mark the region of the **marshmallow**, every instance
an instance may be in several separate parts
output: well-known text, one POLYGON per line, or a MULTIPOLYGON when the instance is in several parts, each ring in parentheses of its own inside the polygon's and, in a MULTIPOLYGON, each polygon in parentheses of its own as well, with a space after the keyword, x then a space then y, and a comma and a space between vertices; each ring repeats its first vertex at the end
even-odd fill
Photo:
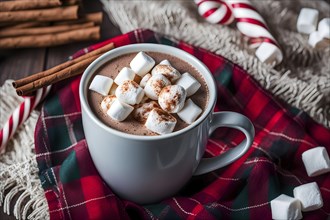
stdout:
POLYGON ((154 75, 156 76, 152 76, 147 82, 144 88, 145 93, 149 98, 153 100, 157 100, 159 95, 159 94, 164 87, 170 85, 171 83, 165 76, 161 75, 154 75))
POLYGON ((173 131, 177 121, 175 117, 159 108, 153 108, 155 109, 151 110, 145 123, 145 126, 150 130, 158 134, 167 134, 172 132, 173 131))
POLYGON ((323 41, 323 36, 321 36, 320 32, 316 31, 316 32, 311 33, 309 37, 308 43, 313 47, 315 48, 317 45, 319 43, 323 41))
POLYGON ((308 176, 311 177, 323 174, 330 171, 330 162, 328 154, 325 148, 323 147, 316 147, 306 151, 302 154, 302 159, 306 169, 308 176))
POLYGON ((109 95, 107 96, 102 100, 101 105, 101 109, 102 109, 104 113, 108 113, 107 112, 110 108, 112 104, 116 99, 116 96, 114 95, 109 95))
POLYGON ((295 198, 299 200, 300 200, 302 209, 302 211, 310 211, 318 209, 322 207, 323 206, 323 202, 321 194, 318 186, 316 182, 312 182, 312 183, 305 184, 294 188, 293 193, 295 198))
POLYGON ((185 122, 188 124, 190 124, 196 120, 198 116, 202 113, 202 109, 197 106, 191 99, 188 99, 185 103, 184 107, 177 113, 180 118, 185 122))
POLYGON ((158 98, 158 102, 161 108, 166 111, 170 113, 176 113, 182 109, 185 103, 186 96, 186 92, 184 88, 182 86, 178 85, 171 85, 164 87, 161 91, 158 98))
POLYGON ((309 8, 302 8, 300 12, 297 21, 297 28, 298 32, 306 34, 309 34, 315 31, 316 29, 318 18, 319 13, 318 10, 313 9, 309 8))
POLYGON ((271 201, 271 205, 272 219, 282 219, 280 220, 289 219, 300 219, 302 218, 301 209, 301 205, 299 200, 283 194, 276 198, 271 201))
POLYGON ((176 81, 176 85, 180 85, 181 86, 185 89, 187 93, 187 97, 191 96, 192 95, 200 88, 201 84, 192 76, 187 72, 185 73, 183 73, 180 78, 176 81))
POLYGON ((283 55, 281 51, 278 47, 273 44, 266 42, 262 42, 256 51, 255 53, 257 57, 261 62, 270 64, 274 62, 278 64, 279 63, 283 60, 283 55))
POLYGON ((121 121, 125 120, 128 116, 134 109, 135 108, 125 103, 121 102, 117 99, 115 99, 115 101, 111 104, 110 108, 107 112, 108 115, 113 119, 117 121, 121 121))
POLYGON ((147 82, 151 77, 151 73, 150 75, 149 73, 147 74, 141 79, 140 84, 141 87, 144 88, 147 82))
POLYGON ((115 91, 116 96, 120 101, 131 105, 138 104, 140 103, 144 95, 144 91, 135 81, 131 80, 127 80, 117 87, 116 92, 115 91))
POLYGON ((330 39, 330 18, 325 18, 321 20, 318 24, 318 31, 322 37, 330 39))
POLYGON ((171 63, 166 59, 164 60, 162 60, 159 64, 163 65, 167 65, 171 66, 171 63))
POLYGON ((146 121, 151 110, 153 110, 155 108, 160 108, 160 107, 157 102, 153 101, 149 102, 141 104, 138 105, 133 112, 133 116, 137 121, 144 122, 146 121))
POLYGON ((129 68, 125 67, 118 73, 118 74, 114 80, 114 81, 117 85, 121 85, 125 80, 133 80, 135 76, 135 74, 133 70, 129 68))
POLYGON ((89 87, 89 89, 94 91, 104 96, 108 95, 110 89, 113 83, 113 79, 105 76, 100 75, 96 75, 93 79, 89 87))
POLYGON ((169 65, 166 65, 161 64, 157 65, 153 68, 151 73, 152 75, 156 75, 160 74, 165 76, 167 78, 173 83, 174 82, 178 79, 179 79, 181 75, 180 72, 173 67, 169 65))
POLYGON ((130 66, 133 71, 138 75, 142 77, 146 74, 152 69, 155 64, 155 63, 154 59, 149 56, 145 53, 143 52, 139 52, 133 59, 130 63, 130 66))

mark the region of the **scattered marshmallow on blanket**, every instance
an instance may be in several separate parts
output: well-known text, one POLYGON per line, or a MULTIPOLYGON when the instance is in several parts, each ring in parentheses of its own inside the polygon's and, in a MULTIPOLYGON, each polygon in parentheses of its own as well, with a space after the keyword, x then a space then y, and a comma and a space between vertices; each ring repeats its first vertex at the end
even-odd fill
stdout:
POLYGON ((150 99, 154 100, 158 100, 158 97, 162 89, 166 86, 171 85, 171 83, 165 76, 161 75, 154 75, 148 80, 144 88, 145 93, 150 99))
POLYGON ((291 220, 297 219, 301 219, 302 217, 301 208, 301 204, 299 200, 283 194, 276 198, 271 201, 271 205, 272 219, 278 220, 289 219, 293 219, 291 220))
POLYGON ((156 133, 161 135, 171 133, 174 129, 177 121, 176 118, 167 112, 159 108, 154 108, 149 114, 147 119, 145 123, 145 126, 150 130, 156 133))
POLYGON ((139 52, 132 60, 130 63, 130 66, 133 71, 138 75, 142 77, 146 74, 152 69, 155 64, 155 60, 144 52, 139 52))
POLYGON ((167 65, 171 66, 171 63, 166 59, 164 60, 162 60, 159 64, 163 65, 167 65))
POLYGON ((186 72, 181 75, 181 76, 176 82, 175 84, 178 85, 182 86, 185 89, 187 93, 187 97, 188 97, 194 94, 201 86, 201 84, 192 76, 187 72, 186 72))
POLYGON ((130 114, 134 109, 135 108, 131 106, 118 100, 118 97, 111 105, 109 110, 107 112, 108 115, 113 119, 117 121, 124 121, 130 114))
POLYGON ((293 193, 295 198, 299 200, 301 204, 302 211, 310 211, 318 209, 322 207, 323 206, 323 202, 319 187, 318 186, 316 182, 314 182, 310 183, 304 184, 294 188, 293 193))
POLYGON ((306 151, 302 154, 302 159, 306 169, 308 176, 311 177, 320 175, 330 171, 330 163, 329 156, 325 148, 323 147, 316 147, 306 151))
POLYGON ((181 75, 180 72, 170 65, 158 64, 152 70, 151 74, 154 75, 163 75, 171 81, 171 83, 173 83, 180 78, 181 75))
POLYGON ((318 31, 322 37, 329 39, 330 39, 330 18, 325 18, 321 20, 318 25, 318 31))
POLYGON ((283 55, 280 49, 275 45, 271 43, 266 42, 262 42, 256 51, 255 54, 257 57, 261 62, 270 64, 274 62, 278 62, 278 61, 283 59, 283 55))
POLYGON ((309 39, 308 41, 309 45, 313 46, 311 47, 315 47, 319 44, 318 43, 322 42, 324 38, 319 31, 315 31, 317 32, 314 32, 309 35, 309 39))
POLYGON ((141 79, 140 83, 139 83, 142 88, 144 88, 147 82, 151 77, 151 74, 149 73, 147 74, 141 79))
POLYGON ((114 80, 114 81, 117 85, 121 85, 125 80, 134 80, 135 74, 133 70, 129 68, 125 67, 124 67, 118 74, 114 80))
POLYGON ((122 84, 118 86, 115 93, 117 98, 122 102, 132 105, 139 104, 141 101, 144 95, 144 91, 135 81, 131 80, 127 80, 122 83, 122 84))
POLYGON ((113 83, 113 79, 105 76, 100 75, 96 75, 93 79, 89 87, 89 89, 94 91, 104 96, 108 95, 110 89, 113 83))
POLYGON ((298 32, 306 34, 309 34, 315 31, 317 26, 318 17, 319 13, 318 10, 309 8, 302 8, 300 12, 297 21, 297 28, 298 32))
POLYGON ((156 108, 160 108, 160 107, 157 102, 153 101, 149 101, 151 102, 145 102, 147 103, 140 104, 135 108, 133 112, 133 116, 137 121, 141 122, 145 122, 147 120, 148 116, 152 109, 156 108))
POLYGON ((202 109, 198 106, 190 99, 188 99, 185 103, 184 107, 177 113, 180 118, 185 122, 188 124, 189 124, 193 123, 202 112, 202 109))
POLYGON ((102 109, 104 113, 108 113, 107 112, 110 108, 112 104, 116 99, 116 96, 114 95, 109 95, 107 96, 102 100, 101 105, 101 109, 102 109))
POLYGON ((166 111, 170 113, 176 113, 180 111, 184 106, 186 97, 186 91, 182 86, 178 85, 170 85, 165 87, 161 90, 161 91, 158 98, 158 102, 161 108, 166 111))

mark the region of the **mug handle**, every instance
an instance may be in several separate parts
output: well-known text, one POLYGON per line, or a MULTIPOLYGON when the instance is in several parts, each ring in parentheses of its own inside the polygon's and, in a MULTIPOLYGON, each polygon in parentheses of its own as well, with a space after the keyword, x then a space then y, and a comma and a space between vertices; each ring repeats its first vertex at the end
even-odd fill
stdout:
POLYGON ((207 173, 223 167, 233 162, 239 158, 248 150, 252 143, 254 138, 255 132, 254 127, 251 121, 245 116, 235 112, 231 112, 226 111, 220 112, 213 113, 213 118, 210 125, 209 135, 211 135, 214 130, 219 127, 228 127, 237 129, 243 132, 246 137, 242 142, 235 147, 222 154, 212 158, 202 158, 198 166, 193 175, 199 175, 207 173))

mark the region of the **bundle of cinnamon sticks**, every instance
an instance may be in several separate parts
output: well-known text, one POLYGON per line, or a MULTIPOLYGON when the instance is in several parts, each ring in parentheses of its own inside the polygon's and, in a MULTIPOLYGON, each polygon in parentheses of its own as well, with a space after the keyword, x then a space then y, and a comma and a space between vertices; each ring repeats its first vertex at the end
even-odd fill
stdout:
POLYGON ((38 89, 55 83, 74 76, 81 74, 87 67, 91 63, 100 56, 106 52, 114 48, 114 44, 110 43, 100 48, 79 57, 75 59, 65 62, 47 70, 43 71, 15 81, 14 80, 13 85, 16 89, 16 91, 19 96, 26 95, 30 95, 34 91, 38 89))
POLYGON ((10 1, 0 1, 0 49, 8 48, 42 47, 55 46, 78 41, 91 40, 98 40, 100 37, 100 25, 102 21, 102 12, 84 14, 81 9, 81 4, 79 0, 12 0, 10 1))

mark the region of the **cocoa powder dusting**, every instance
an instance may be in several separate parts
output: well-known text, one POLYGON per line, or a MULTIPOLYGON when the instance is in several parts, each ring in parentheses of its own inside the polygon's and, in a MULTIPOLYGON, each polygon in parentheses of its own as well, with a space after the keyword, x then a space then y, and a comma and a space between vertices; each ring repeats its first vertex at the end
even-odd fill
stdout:
POLYGON ((140 122, 144 122, 146 121, 149 114, 154 108, 159 108, 159 106, 155 101, 151 101, 151 102, 140 104, 138 104, 133 112, 133 116, 136 120, 140 122))
POLYGON ((170 114, 163 110, 159 108, 154 108, 154 112, 155 111, 157 112, 159 116, 158 121, 170 121, 174 122, 176 121, 175 117, 174 117, 170 114))

